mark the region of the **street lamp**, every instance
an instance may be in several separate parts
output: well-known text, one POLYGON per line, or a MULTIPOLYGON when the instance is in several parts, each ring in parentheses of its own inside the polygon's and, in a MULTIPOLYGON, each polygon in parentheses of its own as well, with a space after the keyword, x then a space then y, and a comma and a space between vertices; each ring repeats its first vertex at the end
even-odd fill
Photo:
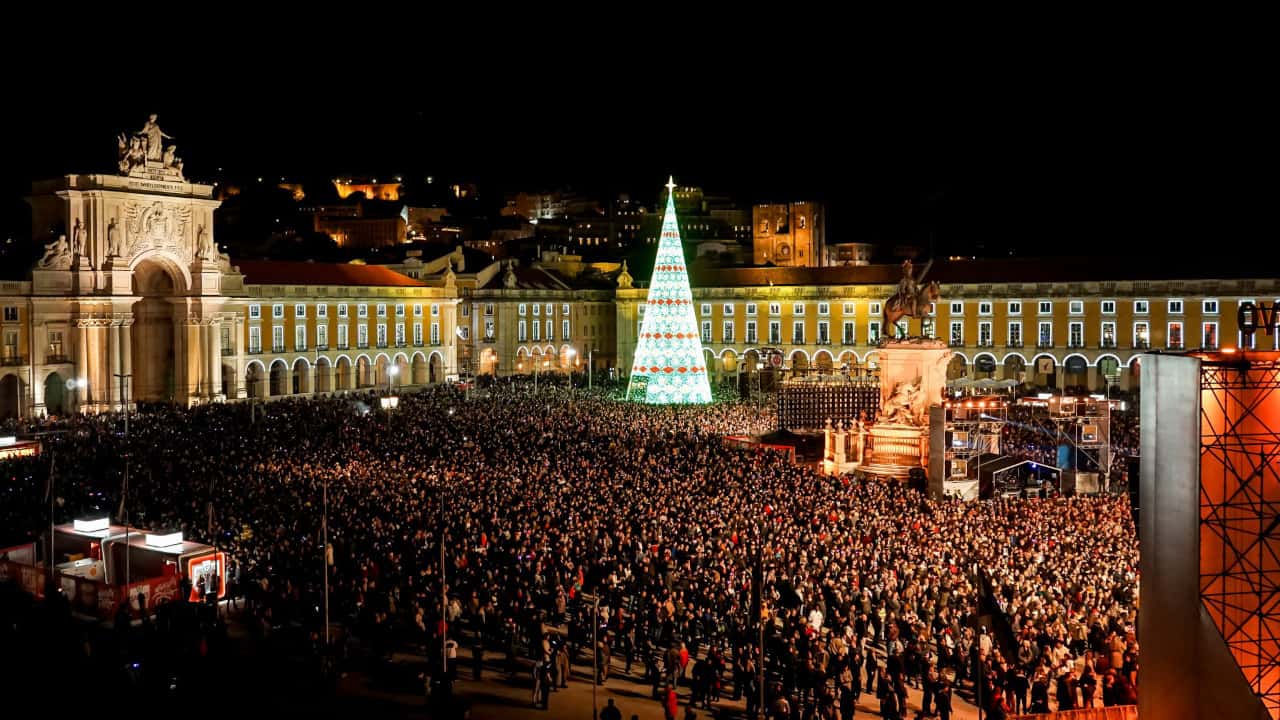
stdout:
MULTIPOLYGON (((579 361, 577 357, 577 353, 576 348, 570 347, 567 352, 568 357, 570 358, 575 366, 577 365, 579 361)), ((570 387, 572 388, 573 385, 572 380, 572 369, 570 372, 570 387)))
POLYGON ((392 391, 392 384, 393 380, 399 373, 400 369, 398 365, 393 363, 388 368, 388 395, 390 395, 392 391))

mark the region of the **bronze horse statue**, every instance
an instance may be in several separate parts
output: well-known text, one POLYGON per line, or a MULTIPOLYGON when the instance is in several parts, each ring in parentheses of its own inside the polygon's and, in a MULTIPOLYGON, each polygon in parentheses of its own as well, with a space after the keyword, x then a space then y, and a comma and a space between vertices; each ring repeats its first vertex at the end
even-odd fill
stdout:
POLYGON ((920 284, 932 264, 932 259, 928 262, 917 279, 912 276, 912 266, 909 260, 903 263, 904 276, 897 291, 885 301, 883 308, 883 333, 887 336, 892 336, 889 328, 895 328, 897 321, 904 317, 915 317, 924 318, 932 313, 933 305, 940 299, 940 286, 935 280, 925 285, 920 284))

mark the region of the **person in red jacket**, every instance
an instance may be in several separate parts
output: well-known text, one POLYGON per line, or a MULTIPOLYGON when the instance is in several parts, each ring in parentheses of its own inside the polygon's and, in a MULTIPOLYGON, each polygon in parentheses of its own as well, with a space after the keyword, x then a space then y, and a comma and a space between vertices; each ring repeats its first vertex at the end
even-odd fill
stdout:
POLYGON ((667 685, 665 689, 663 698, 664 712, 666 720, 676 720, 678 711, 678 697, 673 686, 667 685))

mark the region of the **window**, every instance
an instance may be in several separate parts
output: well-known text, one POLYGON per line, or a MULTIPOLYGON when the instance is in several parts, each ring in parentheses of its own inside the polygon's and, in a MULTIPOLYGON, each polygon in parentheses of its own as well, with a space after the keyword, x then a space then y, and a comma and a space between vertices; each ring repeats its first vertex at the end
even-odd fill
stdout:
MULTIPOLYGON (((465 325, 461 325, 458 329, 460 339, 465 341, 470 340, 469 327, 465 325)), ((415 326, 419 335, 421 334, 420 325, 415 326)), ((421 344, 420 342, 417 344, 421 344)))
POLYGON ((561 335, 563 340, 570 340, 570 320, 566 318, 562 320, 562 331, 561 335))
POLYGON ((284 328, 281 326, 275 326, 272 328, 273 332, 273 344, 272 348, 273 352, 279 353, 284 351, 284 328))
POLYGON ((830 308, 829 303, 823 302, 818 303, 818 315, 825 316, 830 314, 830 308))
MULTIPOLYGON (((568 316, 570 312, 570 305, 567 303, 561 305, 561 311, 562 315, 568 316)), ((566 338, 568 333, 565 333, 566 338)))
POLYGON ((232 329, 230 325, 220 325, 219 333, 220 335, 220 344, 221 354, 226 355, 234 354, 234 348, 231 335, 232 329))
POLYGON ((1049 348, 1053 346, 1052 331, 1052 322, 1040 322, 1038 328, 1038 333, 1037 346, 1043 348, 1049 348))
POLYGON ((261 353, 261 328, 258 326, 251 326, 249 329, 249 345, 248 352, 252 354, 261 353))
MULTIPOLYGON (((257 320, 261 318, 261 310, 260 305, 256 304, 251 304, 249 307, 249 319, 253 320, 257 320)), ((8 319, 6 316, 6 320, 8 319)))
POLYGON ((554 321, 548 318, 545 322, 545 340, 553 340, 554 336, 553 327, 554 321))
POLYGON ((431 317, 439 317, 440 313, 440 304, 431 304, 431 317))
MULTIPOLYGON (((18 322, 18 308, 15 306, 4 306, 4 322, 18 322)), ((250 306, 254 308, 258 306, 250 306)))
POLYGON ((385 303, 378 303, 376 306, 376 314, 378 318, 383 318, 387 317, 387 309, 385 303))
POLYGON ((327 325, 322 324, 317 326, 317 348, 326 349, 328 348, 327 332, 327 325))
POLYGON ((430 325, 430 344, 435 346, 440 344, 440 326, 439 322, 432 322, 430 325))
POLYGON ((1022 336, 1022 322, 1010 322, 1008 326, 1008 345, 1011 347, 1022 347, 1023 343, 1022 336))
POLYGON ((362 303, 357 305, 357 317, 362 319, 368 317, 368 313, 367 304, 362 303))
POLYGON ((532 315, 535 317, 540 317, 541 313, 541 305, 536 303, 532 305, 532 315))
POLYGON ((413 307, 413 317, 422 317, 423 313, 422 304, 415 304, 413 307))
POLYGON ((1139 349, 1145 349, 1150 347, 1149 323, 1145 322, 1134 322, 1133 347, 1139 349))
POLYGON ((1218 349, 1218 322, 1204 322, 1202 325, 1202 347, 1206 349, 1218 349))
POLYGON ((880 338, 880 331, 881 325, 880 321, 870 321, 868 324, 868 343, 873 345, 879 342, 880 338))
POLYGON ((724 321, 722 331, 722 343, 734 343, 734 323, 731 321, 724 321))
POLYGON ((327 318, 327 304, 316 304, 316 314, 317 318, 327 318))
POLYGON ((873 302, 869 304, 869 316, 877 316, 881 314, 881 303, 877 302, 873 302))
POLYGON ((776 345, 781 343, 781 338, 780 321, 769 321, 769 335, 768 342, 772 345, 776 345))
POLYGON ((963 315, 964 307, 963 302, 950 302, 950 315, 963 315))
POLYGON ((804 337, 804 325, 803 321, 793 321, 793 331, 791 340, 792 344, 802 344, 805 342, 804 337))
POLYGON ((734 305, 727 303, 723 305, 723 315, 726 317, 732 317, 734 314, 734 305))
POLYGON ((804 315, 805 307, 803 303, 793 303, 793 315, 801 316, 804 315))
POLYGON ((856 338, 856 321, 844 321, 842 328, 842 344, 847 345, 854 345, 856 338))
POLYGON ((1216 315, 1219 311, 1219 305, 1217 299, 1205 299, 1202 303, 1202 313, 1208 315, 1216 315))
POLYGON ((405 337, 405 325, 402 323, 396 323, 394 332, 395 332, 394 340, 397 347, 401 347, 406 344, 405 337))
POLYGON ((895 333, 895 338, 904 338, 907 336, 908 326, 908 321, 904 319, 894 323, 895 333))
POLYGON ((746 306, 746 314, 749 316, 757 316, 757 303, 748 303, 746 306))
POLYGON ((1180 322, 1168 322, 1167 348, 1172 349, 1183 349, 1183 324, 1180 322))
POLYGON ((295 304, 295 318, 304 319, 306 318, 306 308, 305 304, 295 304))
POLYGON ((852 316, 856 315, 856 307, 855 303, 842 303, 842 311, 843 315, 848 316, 852 316))
POLYGON ((819 321, 817 329, 818 333, 817 344, 825 345, 830 344, 829 321, 819 321))
POLYGON ((405 311, 405 305, 402 303, 397 303, 395 306, 395 316, 398 318, 403 318, 406 316, 405 311))
POLYGON ((348 349, 348 326, 344 325, 337 325, 337 337, 338 349, 343 350, 348 349))
POLYGON ((379 323, 376 328, 376 339, 377 347, 384 348, 387 346, 387 329, 385 323, 379 323))
POLYGON ((532 338, 535 342, 541 339, 541 320, 535 320, 531 322, 532 330, 532 338))
POLYGON ((1183 314, 1183 300, 1168 300, 1168 314, 1183 314))
POLYGON ((709 317, 711 314, 711 304, 705 303, 700 305, 700 315, 704 317, 709 317))
POLYGON ((348 318, 348 308, 347 304, 343 303, 337 306, 338 316, 341 320, 342 319, 348 318))
POLYGON ((67 354, 67 348, 63 347, 63 331, 49 331, 49 357, 65 357, 67 354))
POLYGON ((295 351, 303 351, 307 350, 307 342, 306 327, 302 325, 295 326, 295 351))
POLYGON ((274 304, 272 307, 272 315, 273 319, 283 319, 284 315, 283 304, 274 304))
POLYGON ((935 319, 930 317, 922 318, 922 333, 925 337, 932 338, 936 338, 936 332, 935 319))
POLYGON ((368 326, 364 324, 357 325, 357 346, 362 349, 368 347, 368 326))
POLYGON ((1021 315, 1021 301, 1010 301, 1008 304, 1008 309, 1007 311, 1009 315, 1021 315))
POLYGON ((1137 314, 1144 315, 1149 313, 1149 301, 1145 300, 1134 300, 1134 313, 1137 314))
POLYGON ((757 323, 754 319, 746 322, 746 333, 745 342, 749 344, 755 344, 757 341, 757 323))
POLYGON ((949 344, 952 346, 963 346, 964 342, 963 335, 963 321, 956 321, 950 323, 950 329, 949 344))
POLYGON ((1101 303, 1101 313, 1108 315, 1114 315, 1116 312, 1116 301, 1112 300, 1103 300, 1101 303))
POLYGON ((1052 301, 1039 301, 1038 306, 1038 314, 1043 315, 1052 315, 1052 301))
POLYGON ((979 302, 978 311, 979 315, 988 316, 992 315, 993 311, 993 306, 991 302, 987 301, 979 302))
POLYGON ((491 318, 486 318, 484 322, 485 334, 484 336, 486 341, 493 342, 495 335, 495 321, 491 318))
POLYGON ((992 323, 988 321, 979 323, 979 332, 978 345, 981 347, 992 347, 992 323))
POLYGON ((1073 315, 1079 315, 1084 313, 1084 306, 1083 301, 1077 300, 1069 301, 1069 313, 1073 315))
POLYGON ((1101 334, 1101 346, 1105 348, 1112 348, 1116 347, 1116 326, 1115 322, 1108 321, 1102 323, 1101 334))
MULTIPOLYGON (((471 317, 471 303, 463 303, 460 305, 461 309, 461 315, 464 317, 471 317)), ((416 313, 419 317, 421 314, 421 309, 418 305, 416 309, 416 313)))
POLYGON ((527 304, 522 303, 518 305, 518 315, 522 317, 527 315, 527 304))
POLYGON ((494 316, 494 304, 492 303, 485 304, 484 313, 485 316, 494 316))
POLYGON ((780 303, 769 303, 769 315, 780 315, 781 312, 780 307, 780 303))
POLYGON ((701 338, 703 343, 711 343, 711 320, 704 320, 701 324, 701 338))
POLYGON ((416 346, 422 346, 423 340, 422 324, 416 321, 413 325, 413 344, 416 346))
POLYGON ((554 305, 551 303, 546 303, 545 308, 545 314, 548 318, 554 314, 554 305))
POLYGON ((1076 348, 1080 348, 1084 346, 1083 335, 1083 323, 1079 322, 1071 322, 1069 325, 1069 347, 1076 348))

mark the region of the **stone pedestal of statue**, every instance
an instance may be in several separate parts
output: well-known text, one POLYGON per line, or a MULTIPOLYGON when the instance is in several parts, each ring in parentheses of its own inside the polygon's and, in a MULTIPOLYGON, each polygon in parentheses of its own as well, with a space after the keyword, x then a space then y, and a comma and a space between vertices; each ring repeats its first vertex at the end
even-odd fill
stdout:
POLYGON ((888 341, 879 349, 881 397, 881 416, 868 432, 869 456, 864 469, 874 475, 905 479, 913 468, 927 468, 929 453, 928 443, 931 407, 941 404, 946 385, 946 368, 952 354, 943 341, 926 339, 888 341))

